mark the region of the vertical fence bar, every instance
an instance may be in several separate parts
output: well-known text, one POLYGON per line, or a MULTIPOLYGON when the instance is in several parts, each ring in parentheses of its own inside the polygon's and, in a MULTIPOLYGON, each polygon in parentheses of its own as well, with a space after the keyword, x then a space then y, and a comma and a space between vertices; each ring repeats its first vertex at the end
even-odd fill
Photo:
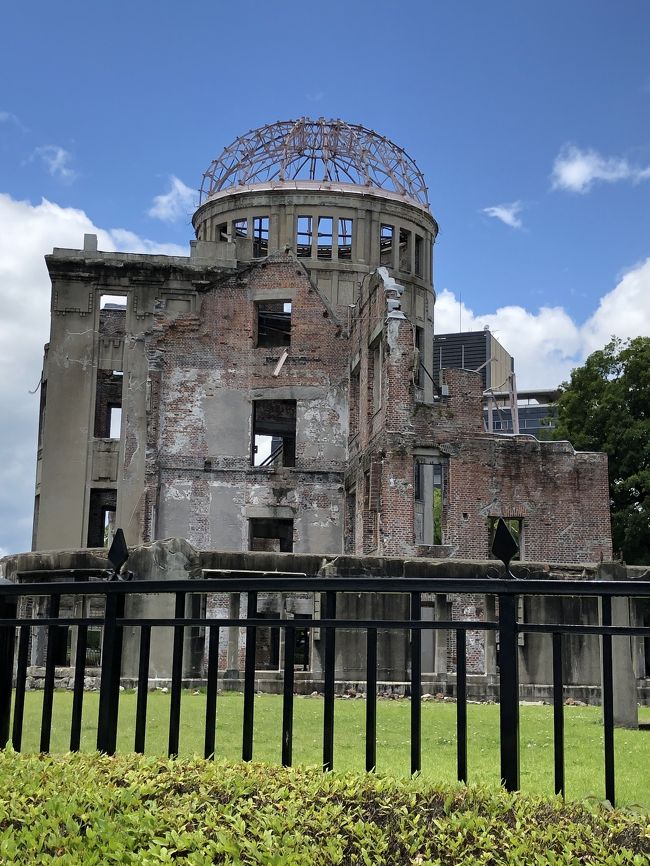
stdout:
POLYGON ((30 625, 22 625, 20 629, 16 675, 16 686, 14 700, 14 708, 12 732, 12 745, 15 751, 20 751, 22 743, 22 738, 26 682, 26 676, 30 635, 31 629, 30 625))
MULTIPOLYGON (((323 771, 332 771, 334 763, 334 706, 335 684, 335 628, 330 626, 324 629, 325 644, 324 655, 325 670, 324 675, 324 705, 323 728, 323 771)), ((325 594, 325 619, 336 619, 336 593, 328 590, 325 594)))
MULTIPOLYGON (((41 753, 49 752, 51 735, 56 656, 55 655, 55 645, 59 627, 55 625, 47 625, 47 644, 41 727, 40 744, 39 749, 41 753)), ((51 595, 49 601, 48 614, 49 618, 58 618, 60 606, 60 595, 51 595)))
POLYGON ((151 626, 143 624, 140 629, 137 696, 134 747, 134 752, 144 754, 146 735, 146 723, 148 696, 151 626))
POLYGON ((520 767, 519 762, 519 699, 517 627, 516 620, 517 598, 514 594, 499 594, 499 632, 500 640, 499 663, 500 698, 500 748, 501 780, 507 791, 519 790, 520 767))
MULTIPOLYGON (((614 747, 613 675, 612 644, 612 635, 602 635, 602 695, 604 734, 605 782, 605 798, 615 807, 615 770, 614 747)), ((602 626, 611 626, 612 620, 611 597, 601 597, 602 626)))
MULTIPOLYGON (((179 735, 181 704, 181 696, 183 661, 184 625, 175 625, 174 630, 172 658, 172 672, 171 695, 169 725, 168 756, 173 757, 178 755, 179 743, 179 735)), ((186 595, 183 591, 175 593, 175 610, 174 615, 175 619, 183 619, 185 615, 185 601, 186 595)))
POLYGON ((204 758, 214 758, 215 752, 217 709, 218 676, 220 627, 212 624, 209 628, 208 647, 207 678, 206 710, 205 725, 204 758))
POLYGON ((552 633, 553 695, 554 758, 555 793, 565 796, 564 740, 563 676, 562 667, 562 633, 552 633))
POLYGON ((291 766, 292 760, 293 720, 293 700, 296 632, 294 626, 286 626, 285 631, 283 701, 282 736, 282 766, 291 766))
MULTIPOLYGON (((411 632, 410 648, 411 652, 411 775, 421 771, 421 631, 414 628, 411 632)), ((421 593, 412 591, 410 598, 410 620, 421 620, 421 593)))
MULTIPOLYGON (((9 740, 13 676, 14 647, 15 643, 15 625, 11 624, 0 628, 0 748, 4 748, 9 740)), ((0 597, 0 617, 10 619, 16 619, 17 603, 10 597, 0 597)))
POLYGON ((466 629, 456 629, 457 662, 456 683, 457 713, 457 775, 458 781, 466 783, 468 775, 467 770, 467 701, 466 658, 466 629))
POLYGON ((366 672, 367 676, 366 703, 366 772, 373 772, 376 767, 376 730, 377 708, 377 628, 370 628, 366 630, 367 645, 366 672))
MULTIPOLYGON (((242 761, 251 761, 253 757, 254 711, 255 677, 256 649, 256 626, 246 626, 246 635, 244 692, 243 723, 242 761)), ((257 613, 257 591, 248 591, 247 596, 247 619, 254 618, 257 613)))
POLYGON ((117 625, 116 620, 124 615, 125 596, 107 592, 104 620, 101 660, 101 673, 97 741, 97 750, 109 754, 115 754, 119 708, 119 692, 122 652, 122 627, 117 625))
POLYGON ((84 690, 85 669, 87 646, 87 625, 80 624, 77 628, 77 642, 75 656, 75 670, 73 692, 73 703, 71 720, 70 743, 70 752, 78 751, 80 747, 84 690))

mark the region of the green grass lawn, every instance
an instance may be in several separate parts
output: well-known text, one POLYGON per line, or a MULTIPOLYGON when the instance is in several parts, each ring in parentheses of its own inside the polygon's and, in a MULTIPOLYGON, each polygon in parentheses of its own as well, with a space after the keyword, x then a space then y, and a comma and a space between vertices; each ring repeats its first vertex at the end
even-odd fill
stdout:
MULTIPOLYGON (((565 707, 565 751, 567 798, 604 798, 604 779, 601 710, 596 707, 565 707)), ((553 794, 552 708, 544 706, 521 706, 520 717, 521 789, 528 793, 553 794)), ((435 782, 452 782, 456 779, 455 705, 451 703, 425 702, 422 706, 422 776, 435 782)), ((650 731, 615 730, 617 805, 639 805, 650 809, 650 731)), ((410 700, 377 702, 377 771, 396 777, 408 776, 410 764, 410 700)), ((499 781, 499 705, 468 705, 468 754, 469 781, 497 785, 499 781)), ((335 706, 335 770, 363 770, 365 765, 365 700, 337 700, 335 706)), ((295 697, 293 764, 317 766, 321 763, 323 698, 295 697)), ((256 695, 255 702, 254 760, 280 763, 282 698, 274 695, 256 695)), ((227 692, 218 696, 216 756, 236 760, 241 757, 243 695, 227 692)), ((180 742, 180 755, 189 757, 203 753, 206 694, 185 692, 182 699, 180 742)), ((149 695, 146 754, 165 755, 167 747, 170 695, 154 692, 149 695)), ((51 752, 64 752, 68 750, 72 694, 64 691, 55 693, 51 752)), ((39 744, 42 692, 27 692, 22 751, 38 752, 39 744)), ((120 694, 118 752, 132 752, 135 721, 136 695, 127 691, 120 694)), ((84 694, 82 752, 95 750, 97 729, 98 693, 84 694)), ((650 722, 650 708, 641 708, 639 719, 650 722)))

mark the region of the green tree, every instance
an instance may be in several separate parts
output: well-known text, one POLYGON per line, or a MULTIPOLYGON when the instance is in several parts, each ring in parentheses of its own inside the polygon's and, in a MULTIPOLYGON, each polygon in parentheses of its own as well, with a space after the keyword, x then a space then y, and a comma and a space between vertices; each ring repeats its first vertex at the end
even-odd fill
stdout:
POLYGON ((615 338, 602 349, 591 354, 583 365, 572 372, 570 381, 562 384, 558 407, 558 423, 554 433, 554 439, 568 439, 578 451, 605 451, 609 460, 609 482, 614 552, 621 552, 625 561, 632 564, 650 564, 650 337, 639 337, 626 341, 615 338))

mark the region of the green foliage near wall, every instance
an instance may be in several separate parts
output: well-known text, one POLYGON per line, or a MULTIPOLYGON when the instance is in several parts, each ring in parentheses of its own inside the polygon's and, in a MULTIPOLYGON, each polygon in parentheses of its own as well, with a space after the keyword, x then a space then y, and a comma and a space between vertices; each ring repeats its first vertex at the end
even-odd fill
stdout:
POLYGON ((647 866, 650 853, 650 825, 645 816, 563 803, 560 799, 533 798, 470 787, 433 787, 417 779, 402 782, 366 774, 323 774, 318 770, 289 770, 257 764, 237 764, 92 755, 24 756, 0 752, 0 861, 4 864, 44 864, 96 866, 107 863, 154 864, 309 866, 356 864, 377 866, 453 864, 629 864, 647 866))
POLYGON ((604 451, 608 456, 614 553, 621 552, 625 562, 632 564, 650 563, 650 337, 639 337, 630 341, 612 340, 605 348, 590 355, 583 366, 573 370, 569 383, 563 383, 558 405, 558 423, 552 435, 556 439, 568 439, 578 451, 604 451))

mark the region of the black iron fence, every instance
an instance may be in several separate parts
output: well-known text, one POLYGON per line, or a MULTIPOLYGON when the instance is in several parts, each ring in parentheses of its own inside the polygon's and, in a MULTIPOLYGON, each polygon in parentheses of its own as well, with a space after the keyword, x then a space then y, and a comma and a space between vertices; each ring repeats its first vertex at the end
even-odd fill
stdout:
POLYGON ((563 657, 567 635, 600 635, 605 791, 608 801, 615 803, 614 700, 612 637, 650 636, 650 627, 612 625, 612 598, 650 598, 650 582, 621 582, 461 579, 370 578, 364 577, 325 578, 291 574, 206 571, 202 580, 121 582, 91 579, 92 571, 39 574, 39 582, 0 585, 0 748, 11 742, 17 751, 21 750, 30 638, 36 628, 48 631, 39 750, 49 752, 56 667, 55 650, 57 631, 65 627, 77 629, 69 745, 71 752, 80 748, 89 627, 102 626, 101 674, 96 748, 113 754, 116 746, 124 628, 139 629, 139 646, 134 751, 144 752, 147 724, 147 709, 152 629, 173 627, 168 754, 178 755, 185 629, 200 626, 206 629, 206 696, 204 756, 214 756, 217 716, 220 630, 240 626, 246 630, 243 688, 242 760, 253 759, 257 629, 272 627, 283 631, 281 756, 283 765, 292 764, 296 630, 320 629, 324 709, 322 735, 322 769, 334 768, 335 659, 337 634, 341 629, 366 632, 365 768, 371 772, 376 766, 378 633, 393 630, 405 633, 410 668, 410 772, 420 772, 422 743, 421 714, 423 629, 454 630, 457 648, 456 697, 457 776, 460 781, 468 780, 466 632, 471 631, 497 632, 499 647, 500 776, 507 790, 519 790, 519 695, 518 640, 521 633, 540 633, 552 635, 554 770, 556 793, 565 793, 564 742, 563 657), (600 624, 533 623, 518 620, 518 598, 543 596, 591 598, 600 599, 600 624), (422 599, 425 594, 496 596, 498 614, 493 621, 422 620, 422 599), (346 594, 395 593, 410 599, 407 619, 356 619, 337 617, 337 601, 346 594), (258 593, 314 593, 321 597, 321 618, 274 618, 257 614, 258 593), (210 618, 186 616, 188 595, 218 593, 246 594, 247 616, 210 618), (128 596, 173 595, 175 608, 173 617, 135 618, 124 615, 128 596), (104 597, 103 617, 60 616, 62 597, 104 597), (20 599, 48 598, 47 616, 37 619, 20 615, 20 599))

